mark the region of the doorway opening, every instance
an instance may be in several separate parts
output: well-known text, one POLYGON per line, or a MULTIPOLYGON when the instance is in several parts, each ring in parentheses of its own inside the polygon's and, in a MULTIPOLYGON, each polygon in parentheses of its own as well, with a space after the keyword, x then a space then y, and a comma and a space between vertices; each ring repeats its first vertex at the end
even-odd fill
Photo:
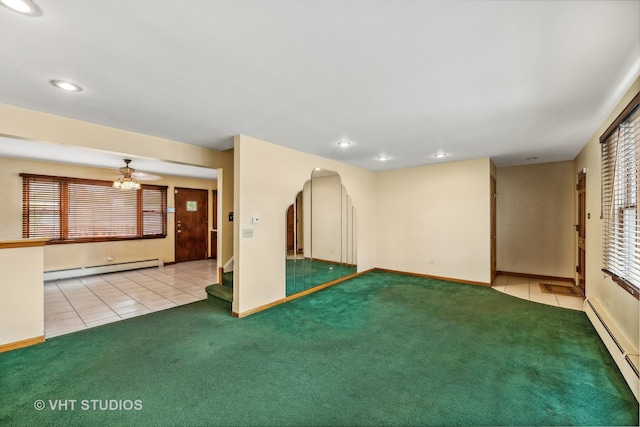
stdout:
POLYGON ((496 236, 497 230, 496 216, 497 204, 496 179, 492 176, 490 180, 490 229, 490 268, 491 282, 493 283, 497 275, 497 240, 496 236))
POLYGON ((576 269, 577 277, 577 282, 576 284, 581 293, 586 297, 586 282, 585 278, 586 274, 586 221, 588 217, 586 210, 586 174, 581 171, 578 175, 578 183, 576 187, 578 198, 578 223, 576 226, 576 230, 578 234, 577 245, 577 265, 576 269))

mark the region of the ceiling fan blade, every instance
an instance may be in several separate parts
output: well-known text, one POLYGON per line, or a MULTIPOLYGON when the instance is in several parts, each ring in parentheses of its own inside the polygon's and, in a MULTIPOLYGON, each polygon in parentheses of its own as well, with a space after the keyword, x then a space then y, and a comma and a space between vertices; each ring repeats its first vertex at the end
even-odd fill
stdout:
POLYGON ((137 171, 132 173, 132 177, 140 181, 154 181, 159 180, 162 178, 160 176, 146 173, 142 172, 137 172, 137 171))

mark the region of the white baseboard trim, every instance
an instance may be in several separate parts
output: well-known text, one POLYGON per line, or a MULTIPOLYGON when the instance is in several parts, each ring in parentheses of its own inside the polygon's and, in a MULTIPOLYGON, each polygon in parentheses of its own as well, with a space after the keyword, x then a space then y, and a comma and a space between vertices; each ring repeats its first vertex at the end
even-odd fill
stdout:
POLYGON ((59 270, 44 272, 44 281, 81 277, 99 274, 152 267, 160 267, 164 265, 164 262, 162 258, 138 261, 122 263, 93 266, 59 270))
POLYGON ((585 301, 584 310, 597 332, 613 358, 630 388, 638 401, 640 402, 640 371, 638 350, 632 347, 631 343, 626 339, 604 309, 596 299, 590 298, 585 301))

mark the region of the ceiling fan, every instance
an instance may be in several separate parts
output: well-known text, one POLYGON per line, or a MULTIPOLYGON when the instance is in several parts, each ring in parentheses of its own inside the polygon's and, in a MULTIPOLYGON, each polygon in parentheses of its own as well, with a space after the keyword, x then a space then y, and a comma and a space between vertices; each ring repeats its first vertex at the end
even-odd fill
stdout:
POLYGON ((124 167, 119 168, 120 175, 113 183, 113 187, 125 190, 134 189, 136 190, 140 189, 140 184, 136 181, 152 181, 161 179, 161 177, 156 175, 139 172, 129 166, 131 159, 123 159, 125 163, 124 167))
POLYGON ((143 181, 154 181, 159 180, 162 178, 160 176, 143 172, 134 171, 136 172, 132 172, 132 177, 138 180, 143 181))

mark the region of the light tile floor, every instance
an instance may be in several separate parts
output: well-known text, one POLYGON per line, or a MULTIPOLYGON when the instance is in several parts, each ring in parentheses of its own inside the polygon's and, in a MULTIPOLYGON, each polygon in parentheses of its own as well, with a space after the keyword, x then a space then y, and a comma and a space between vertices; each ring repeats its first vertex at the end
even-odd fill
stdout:
POLYGON ((584 299, 579 297, 556 295, 542 292, 539 286, 540 282, 567 285, 569 282, 525 278, 521 277, 502 275, 498 275, 492 284, 492 288, 498 291, 520 298, 544 304, 582 311, 583 309, 584 299))
POLYGON ((217 272, 216 260, 203 260, 180 263, 166 266, 60 280, 47 281, 44 285, 45 299, 44 303, 45 313, 45 336, 48 338, 108 323, 206 299, 205 286, 216 282, 217 272))

